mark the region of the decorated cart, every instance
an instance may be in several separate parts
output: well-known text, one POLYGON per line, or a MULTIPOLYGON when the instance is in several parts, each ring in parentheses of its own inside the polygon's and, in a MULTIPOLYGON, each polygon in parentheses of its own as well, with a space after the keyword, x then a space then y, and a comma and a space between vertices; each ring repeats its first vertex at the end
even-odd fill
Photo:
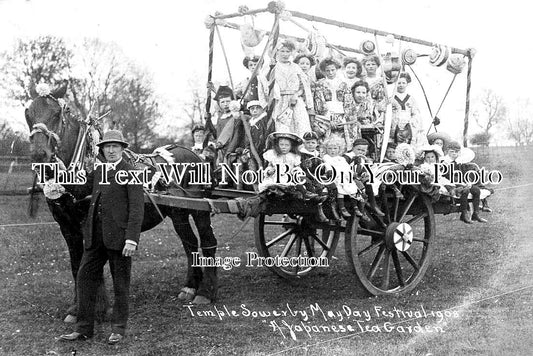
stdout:
MULTIPOLYGON (((339 241, 343 237, 348 264, 355 275, 355 287, 374 295, 396 294, 410 291, 418 285, 429 265, 436 236, 435 215, 457 212, 458 206, 454 199, 443 195, 438 201, 424 193, 415 185, 400 185, 400 195, 387 185, 377 191, 377 202, 384 216, 367 204, 366 212, 370 219, 363 222, 356 216, 340 221, 319 222, 315 219, 317 204, 282 196, 262 201, 261 209, 253 214, 255 221, 255 241, 259 256, 266 257, 306 257, 306 262, 311 257, 330 259, 334 254, 339 241)), ((321 51, 362 54, 375 53, 383 59, 383 78, 390 79, 384 85, 386 91, 394 84, 399 72, 409 69, 414 73, 414 63, 425 56, 434 67, 445 66, 453 75, 447 94, 467 61, 466 117, 469 109, 470 77, 473 51, 454 48, 410 37, 332 20, 295 11, 287 11, 281 2, 272 2, 264 9, 251 10, 241 6, 238 12, 225 15, 218 13, 207 18, 206 25, 209 30, 208 83, 213 80, 215 34, 224 48, 220 31, 221 27, 239 30, 251 48, 262 43, 260 60, 264 61, 268 53, 272 52, 280 38, 290 38, 315 56, 320 56, 321 51), (357 49, 329 42, 313 26, 313 22, 354 31, 374 37, 363 41, 357 49), (427 49, 426 53, 418 53, 406 46, 397 56, 390 52, 380 53, 379 40, 396 41, 402 44, 415 44, 419 47, 427 49), (273 18, 272 29, 268 31, 257 29, 247 23, 242 24, 232 23, 232 19, 250 18, 260 14, 273 18), (285 35, 280 29, 284 23, 290 23, 304 30, 307 36, 299 37, 285 35)), ((230 214, 243 214, 248 200, 258 197, 251 191, 215 188, 202 193, 190 194, 185 189, 176 195, 150 193, 150 201, 159 205, 230 214)), ((382 138, 390 136, 390 104, 382 126, 365 128, 365 134, 375 146, 375 161, 382 162, 388 142, 382 138)), ((294 263, 286 265, 273 264, 268 267, 279 276, 289 279, 304 277, 317 267, 309 264, 294 263)), ((268 115, 272 114, 275 103, 273 92, 275 81, 271 71, 269 77, 268 115)), ((438 111, 431 113, 431 126, 438 125, 438 111)), ((211 108, 211 92, 208 88, 207 113, 211 108)), ((259 65, 252 74, 252 78, 258 74, 259 65)), ((226 50, 223 54, 227 64, 226 50)), ((251 89, 249 83, 244 91, 251 89)))

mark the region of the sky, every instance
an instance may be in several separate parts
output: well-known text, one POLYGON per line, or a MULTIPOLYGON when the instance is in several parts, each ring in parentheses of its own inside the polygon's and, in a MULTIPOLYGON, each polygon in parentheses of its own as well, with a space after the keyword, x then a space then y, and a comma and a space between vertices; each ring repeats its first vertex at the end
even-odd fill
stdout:
MULTIPOLYGON (((190 1, 136 0, 125 1, 79 0, 0 0, 0 51, 8 49, 16 39, 45 35, 61 36, 74 43, 85 37, 97 37, 103 40, 116 42, 126 54, 153 74, 157 92, 164 101, 165 119, 170 127, 179 126, 181 104, 189 98, 190 80, 201 87, 205 85, 207 73, 208 31, 203 23, 206 16, 215 12, 235 13, 240 5, 247 5, 250 9, 265 8, 269 1, 201 0, 190 1)), ((533 55, 533 42, 528 38, 533 29, 529 2, 516 0, 500 1, 465 1, 451 0, 443 2, 415 0, 393 1, 389 0, 355 1, 330 0, 326 2, 313 0, 302 1, 285 0, 285 8, 303 12, 464 49, 473 48, 477 51, 473 61, 472 94, 474 98, 485 88, 491 88, 511 103, 518 97, 531 97, 530 84, 533 80, 533 71, 526 67, 533 55)), ((464 103, 466 76, 464 72, 458 77, 439 115, 442 122, 442 129, 457 137, 461 134, 464 116, 464 103)), ((430 66, 425 58, 419 58, 414 66, 426 89, 433 111, 439 106, 453 75, 444 69, 430 66)), ((234 81, 242 80, 247 73, 241 64, 243 53, 240 47, 238 31, 220 29, 234 81)), ((332 43, 355 47, 364 39, 373 39, 374 36, 315 23, 317 29, 332 43)), ((227 82, 228 76, 218 40, 215 49, 214 79, 219 82, 227 82)), ((306 32, 289 23, 282 22, 280 31, 305 38, 306 32)), ((428 116, 420 87, 414 82, 410 88, 424 114, 428 116)), ((14 125, 24 130, 23 112, 18 108, 8 114, 14 125)), ((271 27, 273 16, 261 15, 256 18, 256 25, 264 30, 271 27)), ((402 42, 397 47, 414 49, 419 53, 429 53, 430 49, 402 42)), ((297 20, 308 28, 312 25, 304 20, 297 20)), ((472 123, 470 132, 480 130, 472 123)), ((230 20, 242 24, 242 19, 230 20)))

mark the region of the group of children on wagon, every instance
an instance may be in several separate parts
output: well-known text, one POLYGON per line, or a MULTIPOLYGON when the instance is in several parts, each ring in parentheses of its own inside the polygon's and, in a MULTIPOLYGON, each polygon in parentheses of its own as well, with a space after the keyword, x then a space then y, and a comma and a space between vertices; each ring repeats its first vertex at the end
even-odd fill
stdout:
MULTIPOLYGON (((374 134, 383 132, 384 113, 388 105, 385 83, 379 69, 380 61, 377 55, 368 55, 361 62, 356 58, 345 58, 342 64, 334 58, 328 56, 317 64, 312 56, 301 54, 292 59, 295 46, 291 41, 284 41, 279 47, 275 63, 268 68, 271 73, 265 73, 256 67, 261 64, 259 57, 246 57, 242 63, 252 74, 236 86, 235 92, 227 86, 219 86, 214 98, 218 109, 211 115, 215 132, 207 132, 203 126, 194 128, 195 142, 194 150, 205 158, 227 163, 244 162, 252 169, 264 168, 264 179, 255 189, 262 192, 273 186, 284 185, 273 178, 278 164, 286 165, 290 171, 303 169, 308 178, 305 185, 286 183, 298 191, 303 199, 316 201, 319 207, 318 220, 327 220, 321 209, 322 203, 328 198, 334 219, 347 218, 353 213, 366 221, 365 204, 376 216, 384 215, 376 203, 372 187, 366 183, 369 177, 363 168, 363 163, 373 163, 377 146, 373 136, 365 136, 365 129, 372 129, 374 134), (339 179, 344 176, 338 173, 330 184, 317 184, 312 167, 318 159, 331 171, 353 175, 351 179, 339 179), (212 134, 214 146, 204 146, 203 133, 212 134), (276 100, 269 116, 266 111, 269 94, 276 100), (273 90, 270 94, 266 75, 275 76, 273 90), (345 198, 352 201, 349 212, 345 205, 345 198)), ((427 140, 420 130, 419 113, 415 100, 406 92, 411 79, 408 73, 399 73, 392 102, 392 127, 385 161, 396 162, 395 145, 404 144, 419 147, 427 140)), ((486 221, 479 216, 475 200, 479 195, 474 187, 466 187, 459 192, 454 188, 448 193, 460 196, 462 209, 461 220, 472 223, 466 212, 469 192, 474 196, 474 213, 471 220, 486 221)), ((433 152, 437 161, 443 159, 442 149, 435 148, 438 140, 422 151, 426 162, 433 152)), ((447 142, 448 159, 453 163, 454 142, 447 142)), ((402 194, 393 187, 398 195, 402 194)))

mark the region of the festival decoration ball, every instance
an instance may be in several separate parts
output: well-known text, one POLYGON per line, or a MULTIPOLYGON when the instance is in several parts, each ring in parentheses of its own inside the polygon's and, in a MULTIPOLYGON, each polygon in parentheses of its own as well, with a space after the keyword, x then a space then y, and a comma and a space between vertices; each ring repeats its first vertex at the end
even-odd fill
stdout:
POLYGON ((360 46, 360 50, 364 53, 366 54, 370 54, 374 53, 376 47, 375 46, 374 42, 367 40, 368 41, 363 41, 360 46))
POLYGON ((413 65, 416 61, 418 56, 416 52, 414 50, 410 49, 407 49, 403 50, 401 56, 403 65, 413 65))
POLYGON ((464 68, 466 63, 466 62, 463 55, 455 53, 456 54, 451 54, 447 62, 447 67, 446 65, 447 70, 454 74, 460 74, 464 68))
POLYGON ((433 46, 432 51, 429 58, 430 64, 431 64, 435 66, 441 66, 446 63, 447 60, 450 54, 450 51, 448 47, 441 45, 437 45, 433 46))

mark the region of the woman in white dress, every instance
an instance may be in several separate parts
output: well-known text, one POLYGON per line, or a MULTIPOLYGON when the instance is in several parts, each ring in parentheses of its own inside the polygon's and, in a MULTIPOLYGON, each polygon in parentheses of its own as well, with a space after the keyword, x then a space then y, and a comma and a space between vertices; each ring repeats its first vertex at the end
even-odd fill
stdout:
POLYGON ((302 70, 299 65, 295 64, 290 60, 292 54, 295 49, 295 45, 289 41, 284 41, 279 49, 277 53, 277 62, 273 70, 275 79, 274 96, 276 103, 273 113, 276 131, 285 132, 290 132, 302 137, 304 133, 311 130, 309 115, 314 115, 313 103, 309 78, 302 70))

